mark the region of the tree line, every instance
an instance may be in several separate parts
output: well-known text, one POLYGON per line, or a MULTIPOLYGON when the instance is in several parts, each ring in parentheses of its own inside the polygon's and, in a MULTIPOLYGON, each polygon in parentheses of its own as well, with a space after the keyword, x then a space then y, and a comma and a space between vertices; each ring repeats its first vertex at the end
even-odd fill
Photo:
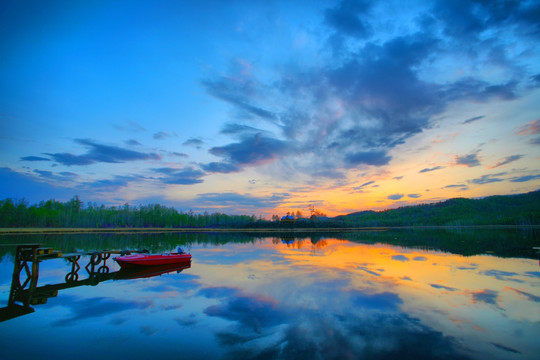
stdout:
POLYGON ((133 206, 126 203, 122 206, 113 206, 109 207, 92 203, 83 206, 83 202, 76 196, 66 202, 62 202, 54 200, 42 201, 37 204, 30 205, 24 200, 13 201, 12 199, 0 200, 0 227, 71 227, 90 228, 135 227, 143 228, 148 227, 244 227, 258 220, 254 215, 230 215, 219 213, 211 213, 196 214, 191 211, 186 213, 178 211, 174 208, 157 204, 133 206))
POLYGON ((32 206, 23 200, 15 201, 11 199, 0 200, 0 227, 64 227, 99 228, 118 227, 213 228, 283 228, 287 227, 310 228, 411 226, 451 226, 455 227, 474 225, 510 225, 523 226, 540 225, 540 190, 524 194, 488 197, 481 199, 473 199, 457 198, 434 204, 425 204, 381 211, 367 211, 329 218, 314 208, 310 209, 311 217, 306 219, 299 210, 288 212, 295 220, 284 224, 278 215, 273 215, 271 222, 252 215, 231 215, 220 213, 210 213, 196 214, 192 212, 180 212, 174 208, 157 204, 133 206, 126 203, 122 206, 108 206, 89 203, 85 206, 77 196, 66 202, 53 200, 43 201, 32 206))

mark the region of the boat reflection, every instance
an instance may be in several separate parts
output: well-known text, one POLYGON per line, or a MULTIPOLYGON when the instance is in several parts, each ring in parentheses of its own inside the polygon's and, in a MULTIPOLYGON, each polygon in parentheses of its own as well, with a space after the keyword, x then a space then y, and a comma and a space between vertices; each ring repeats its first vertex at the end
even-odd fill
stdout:
POLYGON ((173 272, 179 273, 186 269, 191 268, 191 261, 189 260, 183 262, 165 265, 151 266, 140 267, 134 266, 121 268, 121 270, 114 273, 114 277, 113 280, 123 280, 143 278, 147 278, 161 275, 173 272))
POLYGON ((123 267, 119 270, 111 272, 111 268, 107 262, 111 253, 92 255, 87 266, 85 267, 88 277, 79 281, 79 271, 81 267, 79 263, 80 255, 65 257, 71 264, 71 268, 64 277, 65 282, 61 283, 38 286, 39 272, 39 262, 49 258, 36 255, 36 245, 18 247, 15 260, 10 293, 7 307, 0 308, 0 323, 36 311, 32 306, 46 304, 48 299, 58 296, 58 291, 83 286, 95 286, 102 282, 112 280, 129 280, 154 277, 169 273, 179 273, 191 267, 191 259, 171 264, 154 266, 133 266, 123 267))

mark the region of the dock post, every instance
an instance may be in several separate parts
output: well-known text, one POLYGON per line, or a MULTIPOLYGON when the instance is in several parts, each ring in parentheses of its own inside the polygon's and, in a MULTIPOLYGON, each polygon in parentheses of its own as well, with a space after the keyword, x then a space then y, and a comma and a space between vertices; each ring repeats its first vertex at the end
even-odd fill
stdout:
POLYGON ((8 306, 15 306, 17 301, 21 302, 25 308, 29 308, 33 292, 37 286, 39 271, 39 262, 37 258, 38 252, 39 244, 32 244, 28 245, 18 245, 14 263, 14 269, 10 294, 8 302, 8 306), (21 275, 24 271, 26 277, 21 284, 21 275), (28 262, 32 262, 31 267, 29 266, 28 262), (28 289, 24 290, 28 284, 29 285, 28 289))

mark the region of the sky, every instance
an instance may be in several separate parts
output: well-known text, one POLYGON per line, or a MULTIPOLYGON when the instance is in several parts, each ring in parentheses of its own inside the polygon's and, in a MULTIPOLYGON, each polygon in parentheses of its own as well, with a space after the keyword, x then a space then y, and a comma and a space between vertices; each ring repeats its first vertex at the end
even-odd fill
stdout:
POLYGON ((85 203, 124 205, 162 204, 183 211, 252 214, 264 217, 299 210, 308 216, 310 206, 330 216, 366 210, 379 210, 462 197, 472 198, 529 192, 540 189, 540 4, 536 1, 61 1, 6 1, 0 3, 0 198, 23 199, 31 204, 50 199, 65 201, 76 195, 85 203))

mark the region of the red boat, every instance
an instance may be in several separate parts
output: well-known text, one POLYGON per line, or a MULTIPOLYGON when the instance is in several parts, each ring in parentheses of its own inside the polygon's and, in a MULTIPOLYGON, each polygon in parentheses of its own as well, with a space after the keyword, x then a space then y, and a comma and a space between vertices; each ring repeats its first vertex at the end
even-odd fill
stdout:
POLYGON ((135 254, 116 257, 114 259, 121 266, 129 266, 133 265, 142 266, 154 266, 174 264, 179 263, 183 263, 191 261, 191 254, 183 253, 166 253, 162 254, 158 254, 154 255, 146 254, 135 254))

